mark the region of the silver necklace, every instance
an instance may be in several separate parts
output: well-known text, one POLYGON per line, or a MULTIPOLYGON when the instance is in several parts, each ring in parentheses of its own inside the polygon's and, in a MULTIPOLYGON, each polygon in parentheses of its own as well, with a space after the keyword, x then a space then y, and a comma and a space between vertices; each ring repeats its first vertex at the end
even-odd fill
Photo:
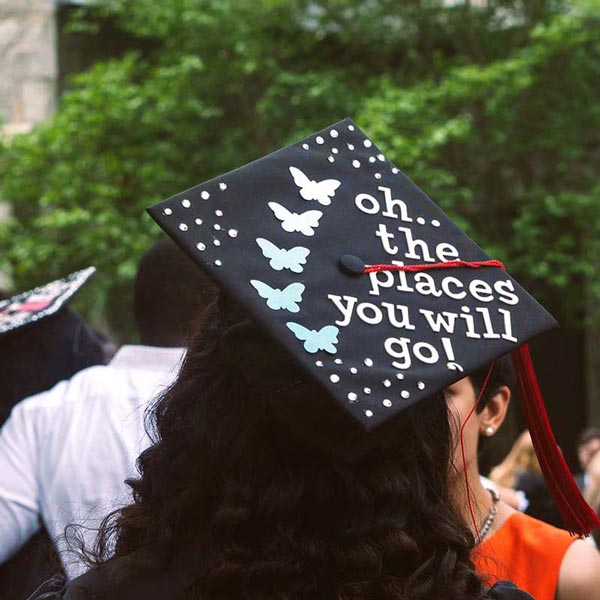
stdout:
POLYGON ((492 497, 492 505, 484 522, 480 530, 479 535, 480 540, 483 540, 489 531, 492 525, 496 515, 498 511, 497 505, 500 499, 498 492, 494 489, 486 488, 492 497))

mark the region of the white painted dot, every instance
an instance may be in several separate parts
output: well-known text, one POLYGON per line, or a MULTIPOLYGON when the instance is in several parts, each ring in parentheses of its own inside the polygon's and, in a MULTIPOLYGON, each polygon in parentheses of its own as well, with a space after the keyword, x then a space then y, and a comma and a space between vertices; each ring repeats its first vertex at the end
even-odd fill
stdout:
POLYGON ((165 208, 163 212, 164 212, 164 214, 168 216, 172 215, 172 209, 170 208, 165 208))
POLYGON ((220 210, 216 210, 215 213, 216 216, 221 217, 223 216, 223 211, 219 209, 220 210))
POLYGON ((353 144, 347 143, 347 146, 348 150, 353 151, 355 148, 353 144))
POLYGON ((356 393, 352 392, 349 392, 347 396, 348 400, 352 402, 356 402, 358 398, 358 396, 356 393))
POLYGON ((383 385, 388 388, 391 387, 391 381, 388 379, 387 379, 383 381, 383 385))
POLYGON ((334 154, 338 154, 339 152, 339 150, 335 147, 331 149, 331 152, 334 154))
POLYGON ((423 217, 418 217, 417 219, 417 223, 421 225, 423 225, 427 222, 426 221, 423 217))
POLYGON ((334 363, 339 365, 343 364, 343 363, 342 359, 338 358, 337 357, 334 361, 334 363))
POLYGON ((217 223, 218 224, 214 224, 213 228, 218 231, 221 230, 221 225, 217 223))
POLYGON ((377 155, 377 159, 381 161, 384 161, 385 160, 385 156, 381 153, 377 155))
POLYGON ((209 192, 206 191, 202 191, 201 194, 201 198, 205 200, 206 200, 210 198, 210 196, 209 192))
POLYGON ((302 144, 302 148, 305 150, 308 150, 309 149, 309 145, 307 143, 303 143, 305 144, 302 144))
POLYGON ((432 226, 436 227, 440 227, 441 224, 439 220, 435 219, 431 221, 432 226))
POLYGON ((184 223, 180 223, 179 228, 182 231, 186 231, 188 230, 188 226, 184 223))
POLYGON ((223 191, 227 189, 227 184, 223 182, 222 182, 220 183, 219 184, 219 189, 223 191))
POLYGON ((417 384, 418 389, 421 390, 425 389, 425 383, 421 381, 420 380, 417 384))
POLYGON ((220 240, 216 239, 213 242, 214 245, 218 247, 218 246, 222 245, 221 244, 220 240))
POLYGON ((335 374, 331 374, 329 378, 332 383, 337 383, 341 380, 340 379, 339 375, 335 374))
POLYGON ((202 225, 203 222, 202 219, 198 218, 195 219, 195 224, 198 225, 202 225))
POLYGON ((234 229, 229 229, 228 232, 229 237, 234 238, 236 238, 238 234, 238 231, 234 229))
POLYGON ((392 404, 391 400, 387 399, 384 399, 382 402, 383 405, 388 408, 392 406, 392 404))
POLYGON ((358 373, 358 369, 356 367, 352 367, 351 369, 350 367, 350 371, 352 374, 356 374, 358 373))
POLYGON ((374 156, 370 156, 368 160, 370 164, 371 163, 375 163, 376 162, 376 158, 374 156))
POLYGON ((339 134, 337 130, 333 129, 330 132, 330 136, 333 138, 337 138, 339 134))
POLYGON ((218 259, 214 261, 215 266, 219 267, 222 266, 222 261, 218 259))
POLYGON ((321 144, 320 145, 324 143, 324 141, 323 137, 319 136, 317 136, 315 140, 317 144, 321 144))
POLYGON ((363 390, 365 394, 369 395, 370 393, 371 395, 371 388, 367 387, 366 386, 363 390))
POLYGON ((403 380, 404 378, 404 374, 402 373, 398 373, 397 372, 396 377, 399 380, 403 380))
POLYGON ((335 159, 334 157, 330 155, 328 158, 328 160, 331 164, 332 163, 336 160, 335 159))
POLYGON ((190 200, 188 199, 183 199, 181 203, 184 208, 190 208, 191 204, 190 200))
POLYGON ((365 360, 363 361, 366 366, 369 367, 373 366, 374 363, 372 359, 367 357, 367 358, 363 359, 365 360))
POLYGON ((402 398, 407 399, 410 397, 410 393, 406 390, 402 390, 400 395, 401 395, 402 398))
POLYGON ((375 173, 374 176, 378 180, 382 178, 382 177, 381 173, 375 173))
POLYGON ((348 130, 350 131, 354 131, 355 129, 356 128, 352 125, 348 125, 348 130))
POLYGON ((368 139, 365 139, 363 142, 364 147, 369 148, 372 146, 372 142, 368 139))
POLYGON ((357 160, 353 160, 352 162, 352 166, 355 168, 359 168, 361 166, 360 161, 357 160))
POLYGON ((369 418, 373 417, 373 413, 372 411, 367 409, 366 411, 365 409, 365 414, 367 418, 369 418))
POLYGON ((196 247, 199 251, 203 251, 206 249, 206 245, 204 243, 200 242, 199 241, 196 245, 196 247))
POLYGON ((395 167, 394 166, 391 170, 393 174, 397 174, 399 173, 399 169, 395 167))
POLYGON ((319 367, 323 367, 323 361, 319 360, 318 359, 315 363, 316 366, 319 367))

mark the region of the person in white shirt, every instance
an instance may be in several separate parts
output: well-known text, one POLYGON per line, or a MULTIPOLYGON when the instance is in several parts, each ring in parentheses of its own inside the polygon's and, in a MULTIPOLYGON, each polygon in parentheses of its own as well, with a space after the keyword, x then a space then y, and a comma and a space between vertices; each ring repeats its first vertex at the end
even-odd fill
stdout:
POLYGON ((7 561, 37 532, 40 518, 55 541, 68 576, 72 577, 86 569, 63 535, 67 525, 79 525, 86 545, 93 541, 95 534, 93 530, 107 513, 130 500, 131 495, 125 480, 136 475, 135 463, 137 456, 151 443, 144 426, 144 410, 175 378, 185 352, 182 346, 190 323, 198 319, 213 296, 213 286, 173 243, 165 239, 154 245, 141 260, 136 280, 134 296, 135 314, 142 345, 123 346, 108 365, 88 368, 47 391, 24 400, 16 405, 0 433, 0 563, 7 561))

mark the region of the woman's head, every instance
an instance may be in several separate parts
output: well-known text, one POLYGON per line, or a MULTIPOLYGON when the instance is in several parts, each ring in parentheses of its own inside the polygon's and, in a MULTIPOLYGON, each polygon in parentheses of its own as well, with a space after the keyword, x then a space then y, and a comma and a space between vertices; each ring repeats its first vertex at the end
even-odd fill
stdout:
MULTIPOLYGON (((158 442, 140 457, 141 479, 132 482, 136 502, 122 511, 115 526, 117 557, 145 547, 159 562, 190 543, 202 546, 202 559, 193 588, 197 597, 208 598, 420 598, 480 598, 480 584, 468 560, 474 538, 452 505, 448 484, 453 444, 446 402, 442 393, 405 411, 385 436, 385 446, 349 458, 339 451, 355 434, 351 424, 339 424, 334 406, 320 389, 305 387, 306 411, 298 411, 297 397, 284 390, 265 394, 262 381, 253 381, 252 369, 240 368, 241 355, 228 350, 230 327, 244 317, 233 307, 222 301, 214 306, 201 332, 193 339, 179 379, 154 407, 151 423, 158 442), (290 412, 284 405, 292 397, 290 412), (329 441, 324 434, 330 424, 329 441)), ((110 554, 109 526, 100 539, 100 553, 110 554)), ((252 362, 252 348, 247 348, 246 361, 252 362)), ((298 382, 292 377, 290 390, 298 382)), ((280 351, 273 347, 274 360, 280 351)))

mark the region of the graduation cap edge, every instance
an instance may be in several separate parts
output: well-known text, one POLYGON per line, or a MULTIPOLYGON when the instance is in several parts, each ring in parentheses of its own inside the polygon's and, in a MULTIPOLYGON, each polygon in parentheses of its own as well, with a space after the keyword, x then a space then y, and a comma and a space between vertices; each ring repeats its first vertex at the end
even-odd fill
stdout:
POLYGON ((73 272, 64 277, 20 293, 14 295, 0 302, 0 335, 9 333, 38 322, 57 313, 64 308, 79 291, 96 273, 96 268, 92 266, 73 272), (33 297, 41 295, 45 297, 42 301, 26 303, 33 297), (7 315, 9 308, 11 314, 7 315))

